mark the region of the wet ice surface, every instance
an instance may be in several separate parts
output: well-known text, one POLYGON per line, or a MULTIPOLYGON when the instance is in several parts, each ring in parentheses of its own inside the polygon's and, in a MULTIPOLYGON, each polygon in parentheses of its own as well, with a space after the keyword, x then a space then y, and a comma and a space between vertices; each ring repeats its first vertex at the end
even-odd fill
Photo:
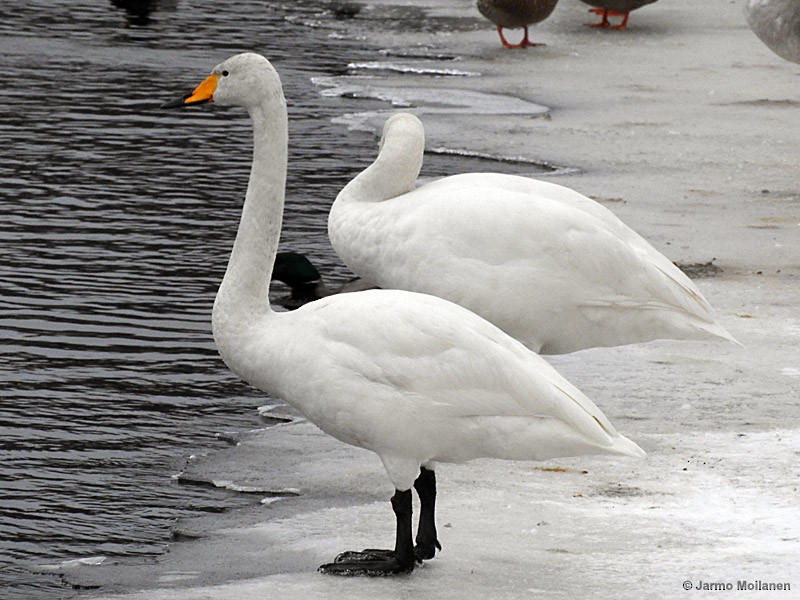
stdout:
MULTIPOLYGON (((668 598, 683 593, 682 582, 755 580, 796 582, 800 524, 797 515, 800 445, 797 379, 784 370, 800 361, 798 318, 792 305, 753 315, 756 326, 735 331, 745 345, 762 349, 754 355, 732 345, 668 342, 586 352, 551 358, 562 373, 593 397, 612 421, 649 453, 645 461, 595 457, 560 460, 537 464, 485 461, 440 467, 438 511, 442 552, 409 577, 398 580, 337 579, 316 574, 315 568, 344 550, 392 545, 394 520, 388 501, 392 491, 375 455, 338 443, 303 421, 249 434, 239 445, 188 467, 187 476, 224 480, 261 491, 270 503, 259 509, 184 523, 182 533, 202 538, 173 546, 166 560, 142 566, 92 567, 69 576, 82 584, 101 585, 107 599, 117 590, 148 588, 124 598, 144 599, 245 598, 265 594, 290 598, 465 597, 518 598, 540 593, 548 598, 668 598), (299 496, 275 496, 289 489, 299 496)), ((732 302, 734 282, 716 279, 703 287, 724 305, 732 302)), ((780 286, 770 291, 752 292, 754 306, 762 306, 770 294, 787 295, 791 290, 780 286)), ((733 328, 735 315, 723 322, 733 328)))
MULTIPOLYGON (((799 68, 774 57, 746 28, 737 2, 672 0, 636 11, 627 32, 600 32, 583 27, 589 16, 566 1, 536 31, 548 48, 503 52, 491 27, 449 34, 429 21, 421 32, 383 32, 385 44, 400 48, 424 46, 428 52, 463 56, 456 67, 482 76, 445 78, 436 85, 445 98, 447 87, 497 94, 551 107, 549 120, 516 114, 424 113, 429 147, 463 148, 498 156, 522 156, 580 167, 557 180, 601 200, 672 259, 689 264, 713 262, 722 270, 698 282, 726 326, 744 345, 662 342, 553 357, 552 364, 596 402, 618 429, 649 452, 646 461, 583 458, 536 464, 484 461, 440 468, 438 512, 442 552, 411 576, 395 580, 341 579, 318 575, 314 569, 343 550, 392 545, 394 522, 388 500, 392 492, 376 456, 328 439, 304 423, 278 426, 247 436, 239 446, 188 467, 187 476, 258 490, 251 509, 181 523, 182 534, 201 538, 173 545, 170 554, 155 564, 79 566, 71 570, 70 581, 102 586, 98 596, 142 599, 464 597, 509 598, 672 598, 684 595, 683 582, 789 582, 791 592, 746 592, 748 598, 800 597, 798 482, 800 478, 800 314, 798 307, 800 239, 800 120, 794 112, 799 68)), ((369 84, 380 90, 431 88, 428 74, 387 72, 369 84)), ((409 2, 461 24, 472 3, 409 2)), ((691 597, 729 597, 725 593, 693 591, 691 597)), ((409 110, 424 110, 425 98, 415 98, 409 110)), ((363 122, 377 129, 381 113, 363 122)))
MULTIPOLYGON (((441 85, 434 87, 423 86, 413 87, 385 86, 382 82, 364 78, 320 77, 313 81, 323 88, 321 93, 325 96, 372 99, 382 100, 390 104, 394 110, 404 110, 412 112, 421 118, 435 114, 452 116, 457 115, 523 115, 527 118, 545 117, 549 111, 547 107, 504 95, 461 89, 442 89, 441 85)), ((334 122, 344 124, 351 130, 380 131, 389 113, 385 110, 353 113, 334 119, 334 122)))
POLYGON ((343 550, 385 546, 393 540, 393 518, 386 498, 390 493, 378 461, 371 454, 336 443, 305 422, 282 427, 247 441, 235 461, 247 482, 257 477, 297 486, 303 498, 303 511, 275 502, 257 524, 230 524, 209 537, 176 546, 165 563, 111 571, 111 580, 104 579, 102 570, 85 580, 111 591, 132 581, 139 587, 144 574, 155 587, 124 598, 172 599, 273 597, 300 598, 377 598, 425 594, 439 598, 517 598, 540 592, 550 598, 583 598, 588 590, 597 597, 633 598, 677 596, 683 581, 793 580, 792 561, 800 535, 796 511, 798 431, 779 429, 756 433, 702 432, 639 435, 637 439, 651 454, 646 464, 631 460, 572 459, 549 463, 542 468, 522 463, 478 461, 467 466, 447 466, 439 470, 439 523, 443 552, 410 577, 397 580, 338 579, 315 574, 315 568, 343 550), (252 467, 269 459, 270 470, 252 467), (765 455, 774 466, 764 469, 765 455), (243 581, 227 583, 232 576, 243 581))

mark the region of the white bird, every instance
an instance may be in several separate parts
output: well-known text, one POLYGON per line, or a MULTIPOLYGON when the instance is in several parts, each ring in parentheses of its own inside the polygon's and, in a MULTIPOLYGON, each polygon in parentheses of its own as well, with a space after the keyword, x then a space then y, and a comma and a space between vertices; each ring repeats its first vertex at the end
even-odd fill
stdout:
POLYGON ((777 55, 791 62, 800 63, 800 0, 745 0, 744 5, 745 16, 750 27, 760 40, 777 55))
POLYGON ((399 112, 386 120, 377 159, 339 193, 329 214, 328 231, 334 249, 347 266, 366 282, 384 288, 402 289, 435 295, 459 304, 484 317, 538 353, 551 354, 566 353, 593 347, 622 345, 662 338, 691 339, 733 338, 716 321, 712 309, 694 283, 673 264, 602 205, 564 186, 517 176, 486 173, 451 175, 415 189, 424 151, 424 128, 416 116, 399 112))
POLYGON ((418 559, 431 558, 439 545, 434 519, 436 462, 459 462, 481 457, 528 460, 597 453, 644 457, 642 449, 619 433, 593 403, 538 356, 483 319, 461 307, 432 296, 394 290, 374 290, 329 296, 289 312, 275 313, 265 301, 281 228, 287 160, 287 111, 278 74, 263 56, 246 52, 224 61, 186 98, 169 106, 208 103, 246 107, 254 124, 253 163, 241 219, 230 260, 214 304, 212 320, 214 340, 225 363, 246 382, 293 405, 323 431, 344 442, 373 451, 379 456, 396 491, 391 501, 398 522, 395 550, 346 553, 320 568, 324 573, 380 575, 410 572, 418 559), (411 528, 412 485, 420 495, 421 511, 415 551, 411 528))

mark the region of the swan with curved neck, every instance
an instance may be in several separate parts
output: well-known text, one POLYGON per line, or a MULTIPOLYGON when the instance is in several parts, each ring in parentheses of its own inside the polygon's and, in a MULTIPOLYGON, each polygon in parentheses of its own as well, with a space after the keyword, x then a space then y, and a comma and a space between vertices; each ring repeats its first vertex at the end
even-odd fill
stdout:
POLYGON ((383 288, 404 289, 438 296, 461 305, 490 321, 538 353, 559 354, 595 347, 620 345, 662 339, 734 339, 716 321, 713 311, 698 288, 670 261, 599 203, 561 185, 517 176, 488 173, 469 173, 446 177, 415 189, 424 151, 424 130, 421 121, 411 114, 399 113, 386 120, 377 159, 340 191, 329 214, 328 233, 335 251, 350 269, 367 282, 383 288))
POLYGON ((586 454, 645 455, 637 445, 620 435, 598 408, 545 361, 483 319, 458 306, 435 297, 398 290, 375 290, 330 296, 285 313, 274 313, 265 299, 281 226, 287 157, 287 114, 279 77, 266 58, 250 53, 235 56, 220 64, 196 90, 177 104, 185 106, 210 101, 247 108, 254 125, 253 163, 242 216, 225 276, 218 292, 212 316, 214 338, 223 359, 232 370, 250 384, 295 406, 323 431, 344 442, 376 452, 396 490, 391 502, 397 522, 395 549, 386 551, 347 552, 319 568, 326 573, 342 575, 388 575, 412 571, 418 560, 432 558, 439 545, 434 516, 436 491, 434 465, 439 462, 461 462, 480 457, 527 460, 586 454), (420 495, 420 516, 415 548, 412 535, 412 486, 420 495))

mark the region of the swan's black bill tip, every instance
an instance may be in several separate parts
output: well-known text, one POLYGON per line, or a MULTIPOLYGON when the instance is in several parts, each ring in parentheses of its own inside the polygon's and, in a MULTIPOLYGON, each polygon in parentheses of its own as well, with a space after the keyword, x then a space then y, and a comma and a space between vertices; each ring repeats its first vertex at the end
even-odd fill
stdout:
POLYGON ((164 103, 159 107, 162 109, 166 109, 177 108, 185 106, 185 101, 186 97, 178 99, 172 100, 164 103))
POLYGON ((191 106, 208 103, 212 100, 210 99, 195 100, 188 103, 187 101, 191 96, 191 94, 179 99, 166 102, 160 106, 161 109, 165 109, 178 108, 186 106, 191 106))

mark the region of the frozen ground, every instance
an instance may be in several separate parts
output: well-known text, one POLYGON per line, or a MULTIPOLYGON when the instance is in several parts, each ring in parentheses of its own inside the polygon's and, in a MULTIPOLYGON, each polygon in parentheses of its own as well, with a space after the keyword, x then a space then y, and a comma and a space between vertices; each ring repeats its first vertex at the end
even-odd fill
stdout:
MULTIPOLYGON (((714 264, 723 270, 699 282, 724 324, 744 345, 667 342, 584 352, 551 361, 603 409, 617 428, 648 451, 648 460, 570 459, 540 465, 487 461, 440 469, 438 514, 443 552, 411 576, 393 580, 339 579, 318 575, 314 569, 341 550, 392 544, 394 519, 387 499, 392 494, 376 456, 332 441, 301 421, 255 434, 239 446, 193 465, 186 476, 211 479, 267 497, 266 489, 300 493, 265 503, 255 510, 200 519, 183 525, 185 535, 202 534, 200 539, 174 544, 169 554, 153 564, 88 566, 73 568, 69 580, 100 587, 98 597, 134 599, 345 598, 561 598, 800 597, 800 229, 800 67, 775 57, 746 27, 738 0, 664 0, 633 13, 628 32, 600 31, 583 27, 591 18, 582 2, 562 0, 551 19, 536 28, 533 36, 548 47, 503 51, 491 26, 454 33, 381 33, 386 48, 416 48, 415 57, 385 59, 410 69, 358 69, 375 77, 343 79, 336 84, 410 102, 427 125, 429 146, 528 158, 575 169, 553 179, 602 201, 675 261, 714 264), (512 95, 515 102, 469 111, 459 90, 512 95), (738 580, 790 583, 790 592, 736 592, 738 580), (733 583, 733 591, 683 591, 684 582, 733 583), (447 97, 460 99, 455 116, 447 111, 447 97), (449 69, 470 75, 430 75, 432 69, 449 69), (530 114, 519 108, 518 100, 534 104, 530 114), (438 55, 462 57, 445 62, 438 55)), ((477 14, 470 0, 407 0, 399 4, 429 7, 434 15, 463 22, 477 14)), ((383 121, 385 114, 352 116, 353 126, 367 127, 383 121)), ((375 3, 363 11, 364 35, 374 35, 375 3)))

